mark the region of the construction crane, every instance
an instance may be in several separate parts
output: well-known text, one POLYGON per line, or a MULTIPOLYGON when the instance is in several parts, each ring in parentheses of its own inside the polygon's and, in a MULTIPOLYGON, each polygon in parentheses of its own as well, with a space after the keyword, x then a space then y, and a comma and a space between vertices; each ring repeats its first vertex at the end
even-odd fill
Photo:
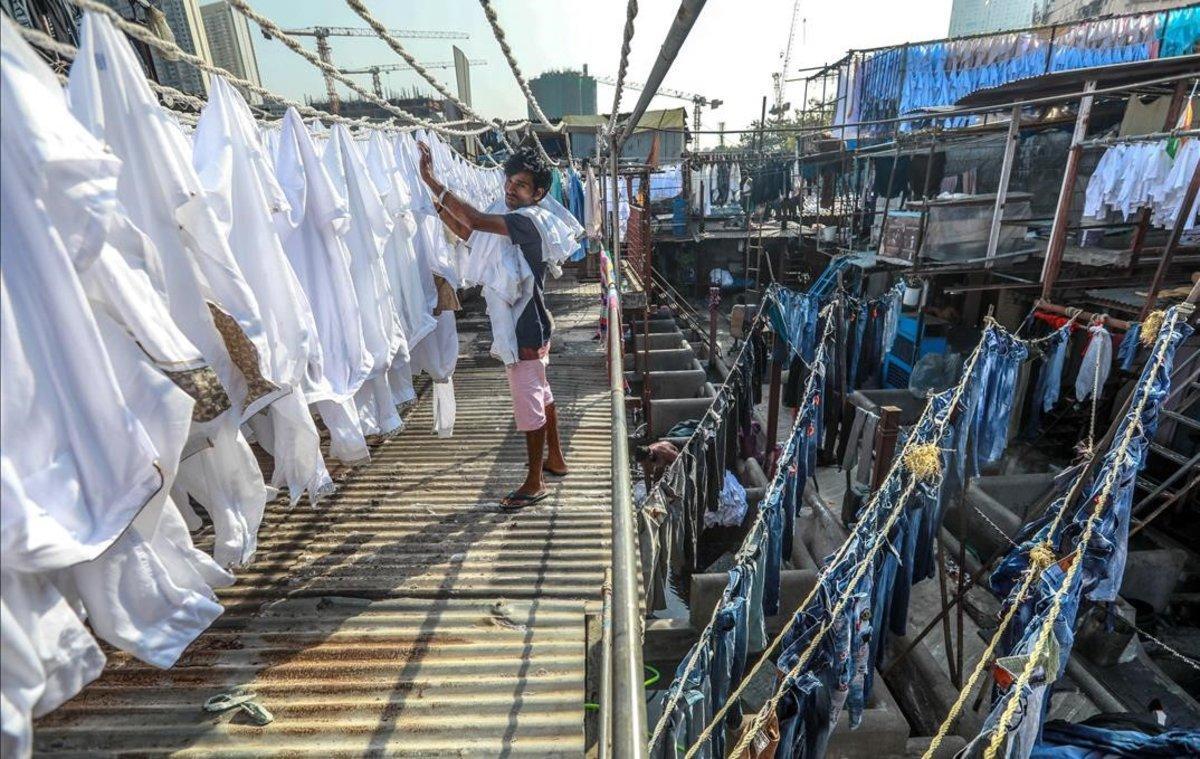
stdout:
POLYGON ((789 30, 789 34, 785 48, 781 56, 782 60, 779 72, 772 73, 773 85, 774 103, 769 112, 778 118, 782 118, 790 107, 790 103, 784 103, 784 88, 786 80, 786 76, 790 63, 800 5, 800 0, 794 0, 793 10, 789 30))
MULTIPOLYGON (((703 107, 709 107, 715 110, 725 101, 719 99, 706 97, 690 93, 660 87, 654 94, 693 102, 693 132, 698 133, 701 127, 701 111, 703 107)), ((617 82, 615 78, 593 75, 596 81, 610 85, 616 86, 617 82)), ((626 80, 622 86, 634 90, 644 90, 644 85, 626 80)))
MULTIPOLYGON (((376 31, 369 28, 321 26, 283 29, 283 33, 289 36, 310 36, 316 38, 317 52, 321 60, 333 66, 332 52, 327 39, 332 36, 363 37, 377 37, 376 31)), ((393 30, 387 30, 391 37, 419 39, 469 39, 469 34, 463 32, 420 30, 393 30)), ((339 112, 340 102, 334 84, 334 80, 329 72, 323 72, 330 109, 335 114, 339 112)), ((262 34, 267 40, 273 36, 264 28, 262 34)))
MULTIPOLYGON (((372 78, 372 84, 375 95, 379 98, 383 98, 381 73, 399 71, 412 71, 412 67, 405 64, 384 64, 352 69, 342 69, 342 74, 351 75, 371 74, 372 78)), ((455 61, 439 61, 420 64, 427 69, 442 69, 455 67, 455 61)), ((468 65, 475 66, 486 65, 486 60, 480 59, 473 59, 468 61, 468 65)))

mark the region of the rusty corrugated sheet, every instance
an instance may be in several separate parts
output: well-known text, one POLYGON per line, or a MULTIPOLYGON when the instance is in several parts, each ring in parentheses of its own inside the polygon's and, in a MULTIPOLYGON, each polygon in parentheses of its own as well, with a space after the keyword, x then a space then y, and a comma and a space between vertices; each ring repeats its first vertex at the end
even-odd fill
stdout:
MULTIPOLYGON (((349 756, 408 754, 579 756, 584 752, 585 602, 596 601, 609 554, 610 422, 604 359, 599 344, 591 341, 597 291, 592 285, 558 287, 550 302, 567 347, 553 357, 550 371, 572 475, 553 484, 554 497, 517 515, 501 513, 495 501, 523 479, 524 441, 513 428, 504 371, 479 351, 490 336, 463 334, 467 351, 454 378, 459 412, 453 439, 434 438, 428 399, 422 401, 405 432, 375 449, 371 465, 347 477, 340 494, 319 509, 272 504, 254 563, 240 572, 237 585, 220 593, 228 611, 167 671, 115 654, 105 675, 34 728, 39 754, 128 754, 349 756), (232 713, 208 716, 200 708, 208 696, 247 685, 276 718, 261 728, 232 713)), ((465 329, 482 322, 467 317, 465 329)))

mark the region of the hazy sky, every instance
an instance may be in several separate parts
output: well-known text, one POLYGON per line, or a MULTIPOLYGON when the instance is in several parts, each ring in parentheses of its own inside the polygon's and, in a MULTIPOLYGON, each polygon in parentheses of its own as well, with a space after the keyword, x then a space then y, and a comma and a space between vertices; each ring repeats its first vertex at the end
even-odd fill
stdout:
MULTIPOLYGON (((744 127, 759 115, 762 96, 771 94, 771 73, 779 68, 793 6, 792 0, 709 0, 662 86, 726 101, 718 110, 704 112, 704 128, 715 128, 723 120, 729 129, 744 127)), ((588 67, 592 73, 616 76, 626 4, 623 0, 493 0, 522 72, 530 79, 547 69, 588 67)), ((951 0, 800 0, 800 17, 791 62, 792 70, 836 60, 848 50, 941 37, 947 33, 951 0)), ((526 116, 526 105, 476 0, 368 0, 368 7, 390 28, 465 31, 469 40, 401 40, 420 61, 451 60, 451 44, 458 44, 470 58, 484 58, 488 65, 471 68, 474 108, 485 115, 512 118, 526 116)), ((278 42, 265 40, 251 22, 264 86, 296 99, 308 95, 324 98, 324 84, 318 71, 278 42)), ((632 46, 628 79, 639 83, 647 77, 679 4, 676 0, 641 0, 632 46)), ((254 7, 284 26, 367 26, 342 0, 254 0, 254 7)), ((334 36, 330 41, 338 67, 358 67, 403 61, 379 39, 334 36)), ((385 87, 433 90, 411 71, 385 74, 385 87)), ((599 84, 597 110, 606 114, 612 105, 613 87, 599 84)), ((685 105, 691 114, 691 102, 658 96, 651 108, 685 105)), ((785 98, 799 105, 804 83, 789 83, 785 98)), ((433 73, 454 89, 453 69, 436 69, 433 73)), ((640 93, 625 91, 622 108, 631 108, 640 93)), ((370 89, 370 76, 362 76, 363 87, 370 89)), ((301 38, 313 50, 313 38, 301 38)), ((715 144, 715 138, 705 138, 702 144, 715 144)))

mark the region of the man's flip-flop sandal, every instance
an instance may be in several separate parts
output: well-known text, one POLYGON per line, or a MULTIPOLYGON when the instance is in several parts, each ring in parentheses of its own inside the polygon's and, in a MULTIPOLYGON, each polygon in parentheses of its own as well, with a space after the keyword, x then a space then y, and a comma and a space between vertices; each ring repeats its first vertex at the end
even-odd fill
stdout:
POLYGON ((521 494, 516 491, 511 491, 505 498, 500 501, 499 505, 502 510, 509 511, 515 511, 537 503, 543 500, 549 496, 548 492, 532 495, 521 494))
POLYGON ((562 478, 568 475, 570 471, 556 471, 544 465, 542 468, 542 471, 554 477, 562 478))

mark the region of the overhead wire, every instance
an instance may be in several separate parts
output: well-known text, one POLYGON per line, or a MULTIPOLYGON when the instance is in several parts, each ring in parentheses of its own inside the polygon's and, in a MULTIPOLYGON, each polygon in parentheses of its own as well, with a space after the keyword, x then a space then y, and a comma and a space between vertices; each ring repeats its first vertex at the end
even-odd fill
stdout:
MULTIPOLYGON (((498 15, 489 0, 479 0, 485 15, 504 56, 531 110, 540 122, 550 131, 563 134, 569 162, 573 162, 570 152, 570 135, 566 132, 565 123, 561 121, 556 125, 549 120, 535 97, 516 60, 503 29, 500 25, 498 15)), ((549 156, 531 124, 527 127, 541 158, 551 165, 556 166, 560 163, 549 156)))
POLYGON ((481 115, 468 104, 455 95, 407 50, 399 40, 390 33, 386 26, 373 15, 362 0, 346 0, 347 5, 359 15, 392 50, 396 53, 420 76, 447 100, 451 102, 463 113, 483 123, 492 123, 496 125, 501 139, 507 147, 511 147, 503 133, 504 122, 499 119, 489 120, 481 115))
POLYGON ((618 116, 621 97, 628 66, 628 61, 631 49, 631 41, 634 35, 635 27, 634 23, 639 10, 637 0, 628 0, 626 12, 626 21, 624 26, 622 43, 613 99, 613 103, 608 122, 607 128, 609 133, 614 133, 618 116))
POLYGON ((256 83, 238 76, 183 49, 173 42, 162 38, 146 27, 127 20, 116 11, 98 0, 65 0, 82 10, 96 13, 105 17, 117 28, 130 37, 160 51, 176 60, 180 60, 206 73, 223 77, 232 84, 269 100, 295 109, 303 115, 358 128, 379 128, 389 125, 362 119, 350 119, 314 108, 306 104, 293 101, 256 83))
POLYGON ((499 22, 498 16, 490 0, 479 0, 495 37, 517 82, 531 109, 539 121, 551 131, 560 132, 564 130, 564 124, 560 121, 558 125, 551 123, 539 104, 523 74, 514 56, 504 31, 499 22))

